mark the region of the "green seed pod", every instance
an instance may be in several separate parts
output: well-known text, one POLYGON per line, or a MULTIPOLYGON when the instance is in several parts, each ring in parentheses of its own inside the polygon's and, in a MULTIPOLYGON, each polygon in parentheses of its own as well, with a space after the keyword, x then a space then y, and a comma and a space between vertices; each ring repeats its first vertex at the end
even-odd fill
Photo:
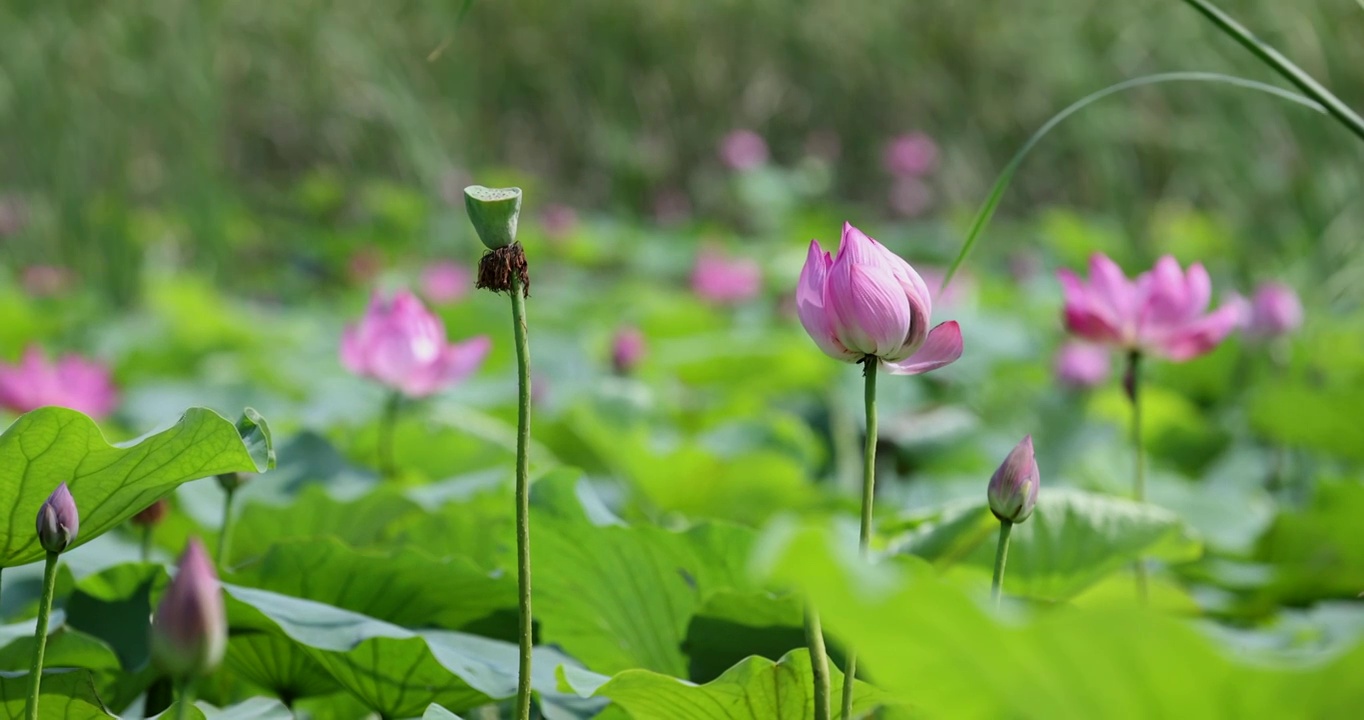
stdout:
POLYGON ((471 222, 484 245, 490 250, 496 250, 513 244, 516 240, 517 229, 522 196, 520 188, 489 188, 479 185, 466 187, 464 191, 466 210, 471 222))

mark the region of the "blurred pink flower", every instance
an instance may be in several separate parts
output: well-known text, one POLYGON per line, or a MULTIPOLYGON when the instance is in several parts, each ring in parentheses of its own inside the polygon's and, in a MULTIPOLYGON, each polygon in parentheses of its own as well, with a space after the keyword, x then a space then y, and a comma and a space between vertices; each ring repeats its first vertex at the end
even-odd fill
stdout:
POLYGON ((226 650, 228 629, 221 587, 212 563, 199 540, 192 538, 180 559, 178 569, 153 616, 150 635, 151 655, 156 665, 165 672, 177 678, 196 678, 211 673, 221 662, 226 650))
POLYGON ((1236 303, 1226 303, 1211 313, 1207 312, 1211 295, 1210 278, 1201 263, 1191 265, 1186 274, 1172 256, 1162 256, 1152 269, 1129 281, 1117 265, 1103 254, 1095 253, 1090 259, 1090 277, 1087 283, 1067 268, 1057 272, 1064 291, 1064 319, 1068 331, 1079 338, 1127 351, 1147 353, 1174 361, 1187 361, 1215 348, 1237 324, 1239 313, 1236 303))
POLYGON ((888 201, 891 208, 898 215, 910 218, 920 216, 933 204, 933 192, 924 181, 914 177, 900 177, 893 182, 888 191, 888 201))
POLYGON ((29 345, 19 363, 14 365, 0 363, 0 405, 14 412, 23 413, 45 406, 62 406, 82 412, 96 419, 107 417, 117 404, 117 395, 107 369, 98 363, 73 355, 66 355, 54 364, 49 363, 42 349, 35 345, 29 345))
POLYGON ((694 267, 691 279, 692 290, 703 299, 720 304, 738 303, 756 296, 761 288, 761 268, 755 260, 744 258, 728 258, 715 250, 701 250, 694 267))
POLYGON ((21 279, 21 283, 26 293, 32 297, 36 298, 58 296, 70 287, 73 277, 72 272, 65 267, 45 265, 34 265, 24 268, 21 279))
POLYGON ((556 203, 545 206, 541 212, 540 218, 541 224, 548 238, 552 240, 561 240, 567 238, 576 230, 578 222, 578 216, 575 210, 570 206, 556 203))
POLYGON ((655 222, 664 226, 680 224, 690 218, 692 210, 690 199, 686 193, 676 188, 665 188, 656 195, 653 202, 653 213, 655 222))
POLYGON ((1267 282, 1260 285, 1245 309, 1243 324, 1244 331, 1249 338, 1260 340, 1271 339, 1292 333, 1301 326, 1303 319, 1303 312, 1300 300, 1292 288, 1282 283, 1274 282, 1267 282))
POLYGON ((939 152, 937 145, 930 137, 921 132, 913 132, 896 137, 886 146, 883 156, 884 167, 896 177, 922 177, 936 168, 939 152))
POLYGON ((919 374, 946 366, 960 358, 963 348, 959 325, 953 320, 929 329, 933 301, 923 280, 909 264, 846 222, 836 258, 823 251, 816 240, 812 240, 797 288, 797 311, 802 324, 819 348, 835 359, 857 363, 872 358, 880 359, 892 374, 919 374))
POLYGON ((1108 379, 1111 367, 1109 350, 1103 346, 1079 341, 1069 341, 1062 345, 1056 355, 1054 369, 1057 380, 1064 386, 1079 389, 1091 388, 1102 384, 1108 379))
POLYGON ((763 138, 752 130, 742 129, 730 132, 722 141, 720 149, 720 157, 722 161, 729 169, 738 171, 749 170, 760 166, 766 163, 769 157, 767 144, 763 138))
POLYGON ((612 352, 611 356, 613 368, 618 375, 629 375, 643 358, 647 351, 645 338, 642 332, 637 328, 628 326, 618 329, 612 341, 612 352))
POLYGON ((432 302, 438 304, 448 304, 456 302, 466 296, 473 287, 472 272, 462 265, 451 261, 439 261, 429 265, 421 272, 420 281, 422 295, 432 302))
POLYGON ((440 319, 429 312, 415 296, 406 291, 400 291, 388 300, 375 292, 366 313, 358 324, 347 326, 342 336, 340 354, 343 365, 357 375, 375 380, 410 397, 428 396, 469 375, 477 369, 490 349, 490 340, 484 335, 459 343, 447 344, 445 329, 440 319))
POLYGON ((920 266, 917 270, 933 298, 935 305, 942 306, 956 305, 968 300, 973 295, 976 289, 974 279, 964 270, 958 270, 951 282, 946 288, 942 288, 942 282, 945 277, 946 269, 930 266, 920 266))

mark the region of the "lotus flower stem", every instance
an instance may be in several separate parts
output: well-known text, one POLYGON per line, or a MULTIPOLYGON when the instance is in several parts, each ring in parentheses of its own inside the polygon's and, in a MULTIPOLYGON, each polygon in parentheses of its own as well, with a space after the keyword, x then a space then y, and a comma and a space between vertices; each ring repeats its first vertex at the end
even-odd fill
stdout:
MULTIPOLYGON (((859 549, 864 558, 868 557, 873 526, 873 511, 875 480, 875 465, 878 431, 876 405, 876 381, 878 358, 869 357, 863 362, 865 382, 864 400, 866 415, 866 440, 865 444, 859 541, 859 549)), ((847 653, 841 716, 845 720, 852 720, 852 711, 857 659, 855 648, 849 647, 847 653)))
POLYGON ((394 449, 394 436, 399 415, 402 397, 401 393, 394 391, 389 393, 388 397, 385 403, 378 431, 377 445, 378 457, 378 464, 381 480, 388 480, 397 476, 397 470, 394 449))
POLYGON ((992 595, 996 608, 1000 606, 1002 595, 1002 587, 1009 545, 1010 534, 1014 523, 1007 520, 1001 520, 992 581, 992 595))
MULTIPOLYGON (((1145 476, 1145 466, 1140 395, 1140 367, 1141 353, 1134 351, 1128 354, 1128 366, 1124 379, 1125 388, 1132 406, 1132 421, 1131 434, 1134 453, 1134 499, 1139 502, 1144 502, 1146 497, 1145 476)), ((1144 559, 1139 557, 1136 561, 1135 568, 1136 586, 1139 602, 1144 605, 1148 603, 1148 570, 1144 559)))
POLYGON ((813 680, 815 720, 832 720, 830 695, 831 689, 828 657, 819 616, 812 604, 807 601, 805 608, 805 626, 806 640, 811 659, 813 680))
POLYGON ((187 679, 179 686, 179 696, 176 706, 176 720, 187 720, 191 717, 190 710, 194 705, 195 695, 194 679, 187 679))
POLYGON ((223 506, 222 522, 219 535, 215 561, 221 572, 226 567, 226 563, 230 557, 230 549, 232 538, 232 510, 236 487, 224 487, 225 495, 223 506))
POLYGON ((528 720, 530 716, 532 647, 532 601, 529 511, 529 475, 528 448, 530 433, 531 380, 524 288, 521 278, 512 274, 511 302, 518 375, 518 407, 516 485, 516 520, 518 571, 519 619, 519 671, 515 719, 528 720))
POLYGON ((26 720, 37 720, 39 703, 40 687, 51 607, 54 594, 59 553, 50 551, 46 554, 42 594, 40 600, 35 631, 35 648, 29 676, 29 690, 25 716, 26 720))

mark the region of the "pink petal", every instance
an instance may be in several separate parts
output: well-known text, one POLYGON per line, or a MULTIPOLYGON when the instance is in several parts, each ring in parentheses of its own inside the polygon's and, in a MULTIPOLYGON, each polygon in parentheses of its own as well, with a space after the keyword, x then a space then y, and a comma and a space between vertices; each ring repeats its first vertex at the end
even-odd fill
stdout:
POLYGON ((1121 268, 1108 257, 1100 253, 1095 253, 1090 259, 1090 273, 1089 298, 1091 308, 1108 319, 1109 324, 1118 327, 1130 324, 1130 320, 1134 319, 1137 299, 1134 285, 1128 281, 1121 268))
POLYGON ((804 328, 819 348, 829 356, 839 360, 852 361, 860 357, 859 353, 851 352, 839 342, 833 328, 833 319, 825 302, 825 294, 829 269, 832 260, 828 253, 823 251, 816 240, 812 240, 796 291, 796 304, 797 314, 804 328))
POLYGON ((340 357, 343 366, 349 371, 358 375, 366 373, 366 362, 363 348, 360 342, 360 328, 354 325, 349 325, 343 331, 341 340, 340 357))
POLYGON ((943 367, 959 359, 963 351, 963 342, 958 323, 954 321, 949 321, 936 326, 929 332, 923 345, 910 357, 902 361, 885 363, 888 372, 897 375, 911 375, 920 374, 943 367))
POLYGON ((910 328, 911 312, 909 301, 889 267, 874 260, 860 263, 850 260, 856 254, 840 251, 830 270, 827 295, 828 307, 832 312, 835 333, 844 346, 851 351, 880 357, 901 350, 910 328))
POLYGON ((491 348, 491 339, 486 336, 478 336, 460 343, 454 343, 447 346, 442 356, 445 382, 452 383, 463 379, 477 370, 488 354, 491 348))
POLYGON ((1241 309, 1234 303, 1227 303, 1206 316, 1185 324, 1152 344, 1148 349, 1152 352, 1177 362, 1187 361, 1210 351, 1214 348, 1238 325, 1241 309))

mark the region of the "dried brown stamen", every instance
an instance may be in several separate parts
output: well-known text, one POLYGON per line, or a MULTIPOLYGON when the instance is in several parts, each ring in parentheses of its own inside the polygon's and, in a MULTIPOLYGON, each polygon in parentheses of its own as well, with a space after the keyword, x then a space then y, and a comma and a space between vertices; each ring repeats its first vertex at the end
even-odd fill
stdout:
POLYGON ((488 289, 496 293, 506 291, 510 292, 513 288, 513 278, 519 278, 524 298, 528 297, 530 284, 527 260, 522 246, 517 242, 506 246, 485 252, 479 262, 478 273, 475 287, 481 289, 488 289))

